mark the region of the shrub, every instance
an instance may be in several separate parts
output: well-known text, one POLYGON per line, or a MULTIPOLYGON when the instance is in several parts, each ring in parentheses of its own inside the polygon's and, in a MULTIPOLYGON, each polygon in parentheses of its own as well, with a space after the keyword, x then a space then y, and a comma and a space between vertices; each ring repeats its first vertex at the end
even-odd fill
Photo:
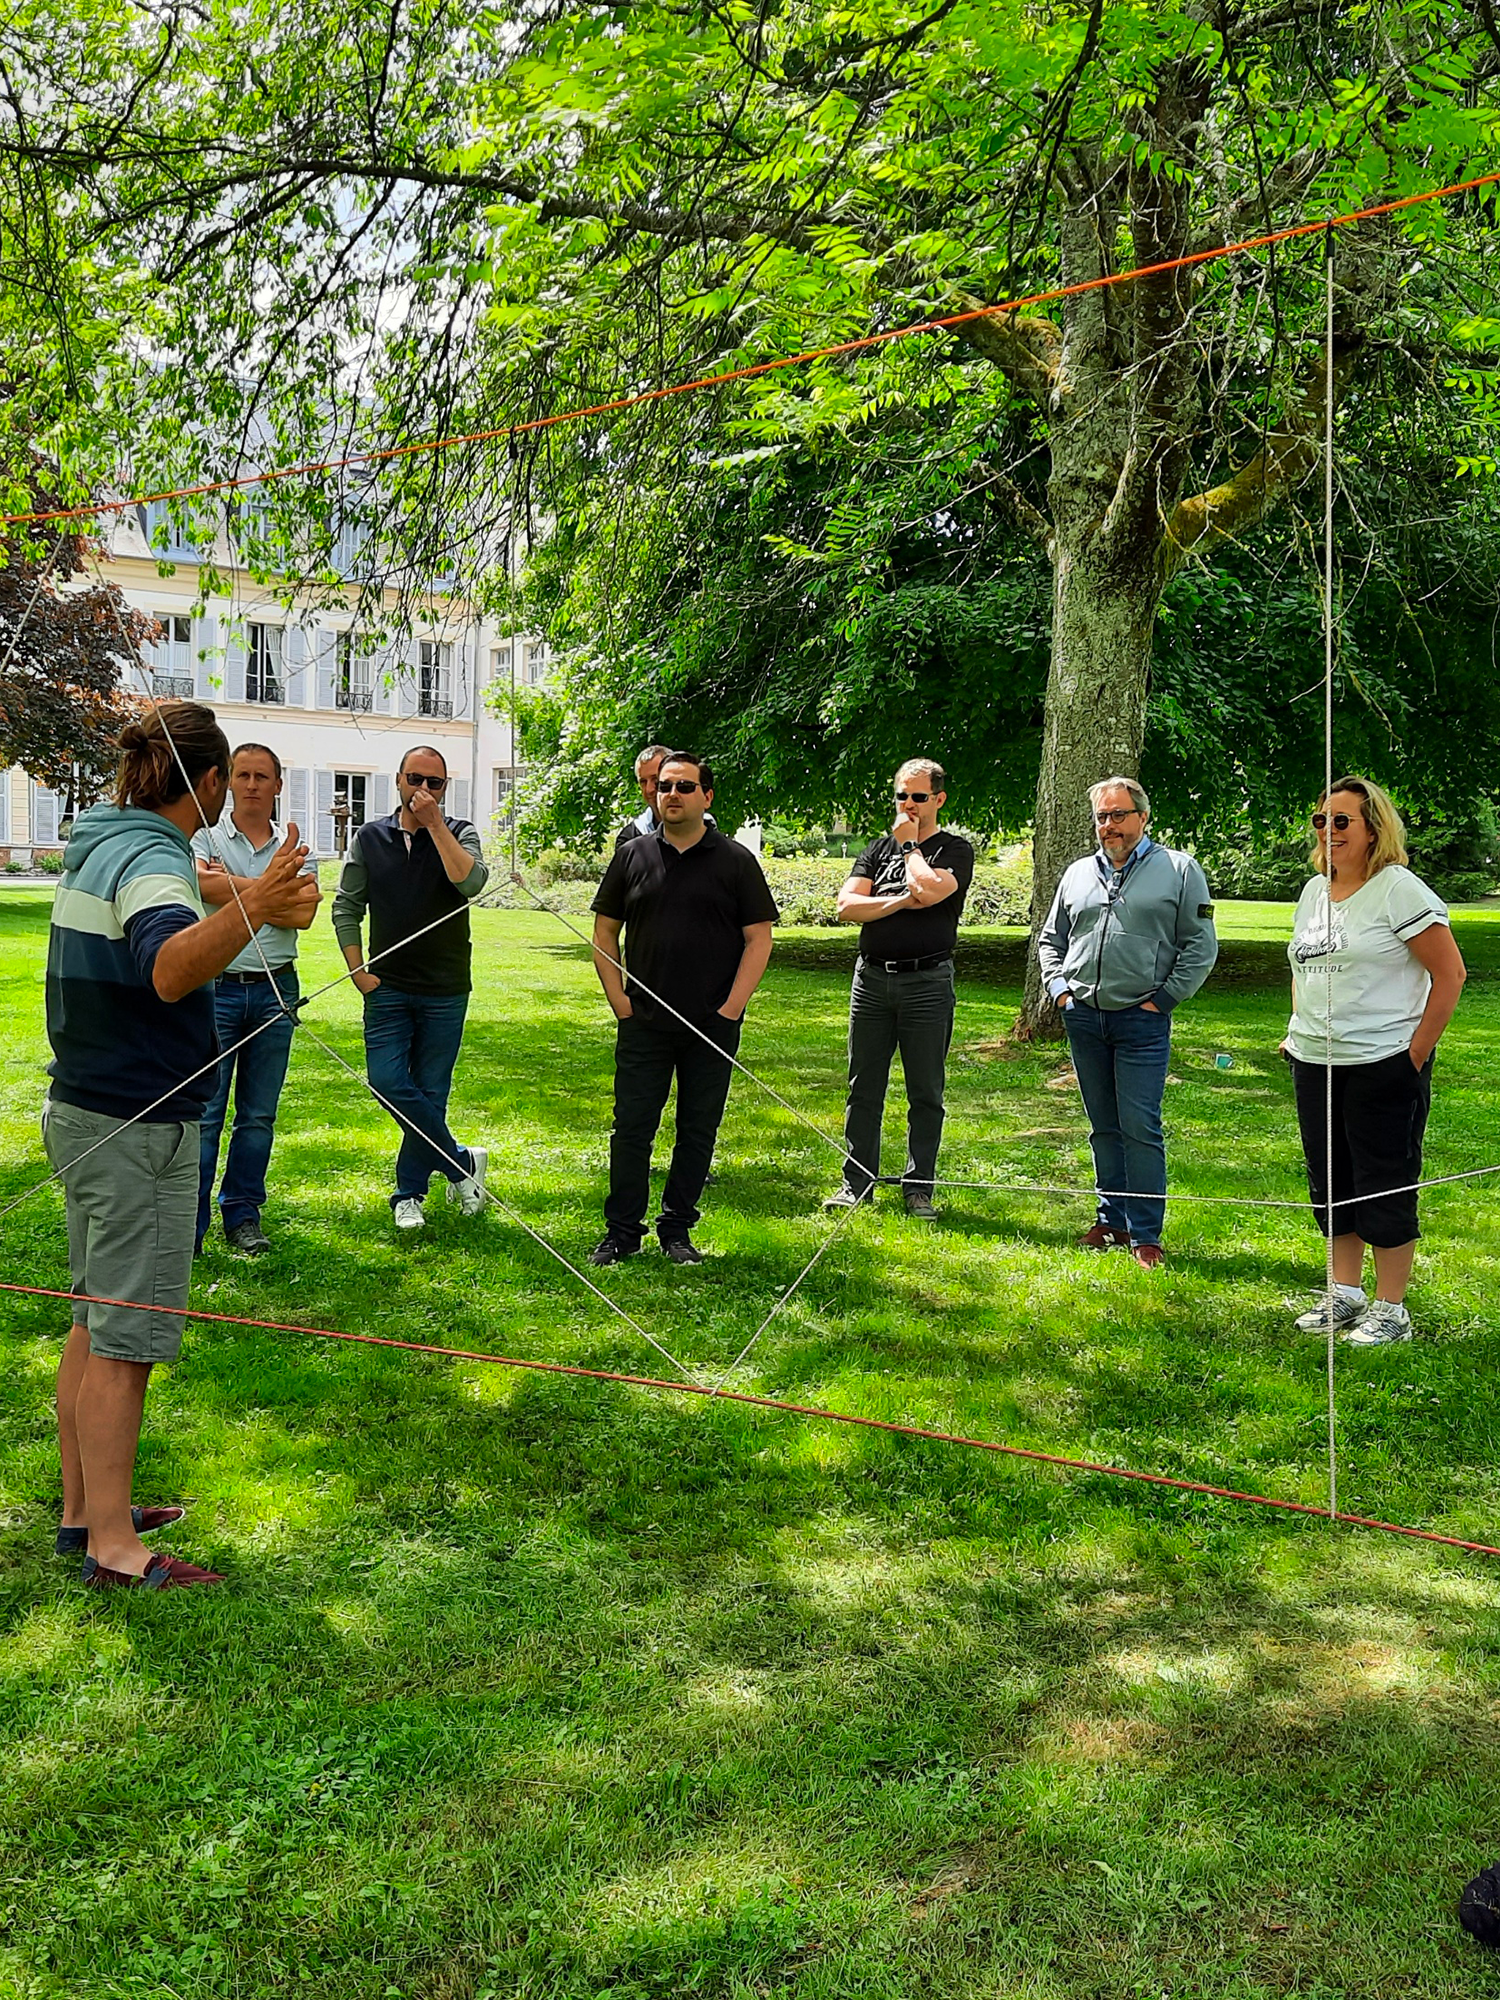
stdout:
POLYGON ((47 852, 35 857, 35 866, 43 873, 47 875, 60 876, 64 871, 64 860, 61 852, 47 852))
POLYGON ((11 860, 4 863, 4 870, 7 874, 16 875, 25 872, 24 865, 17 861, 11 860))

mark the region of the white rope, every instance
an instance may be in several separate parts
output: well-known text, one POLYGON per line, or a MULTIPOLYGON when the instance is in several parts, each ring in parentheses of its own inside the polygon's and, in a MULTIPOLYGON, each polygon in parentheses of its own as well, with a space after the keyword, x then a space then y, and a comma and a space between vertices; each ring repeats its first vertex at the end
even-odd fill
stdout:
MULTIPOLYGON (((698 1385, 699 1378, 694 1371, 680 1361, 638 1321, 555 1247, 521 1215, 485 1185, 480 1192, 535 1241, 677 1370, 688 1381, 698 1385)), ((327 1055, 360 1083, 393 1119, 427 1143, 445 1164, 456 1165, 462 1164, 444 1153, 439 1143, 402 1113, 336 1049, 304 1025, 303 1032, 327 1055)))
POLYGON ((731 1377, 743 1363, 769 1327, 779 1315, 806 1278, 821 1260, 858 1208, 872 1198, 875 1183, 871 1182, 863 1192, 845 1209, 824 1241, 772 1307, 741 1350, 713 1387, 712 1395, 717 1398, 731 1377))
POLYGON ((1334 1088, 1332 1035, 1334 934, 1333 930, 1332 865, 1333 827, 1329 801, 1333 782, 1334 568, 1334 238, 1331 226, 1324 235, 1326 308, 1324 478, 1324 755, 1326 974, 1325 1029, 1325 1195, 1327 1202, 1325 1259, 1327 1427, 1329 1518, 1337 1518, 1337 1459, 1334 1209, 1333 1184, 1334 1146, 1333 1122, 1334 1088))

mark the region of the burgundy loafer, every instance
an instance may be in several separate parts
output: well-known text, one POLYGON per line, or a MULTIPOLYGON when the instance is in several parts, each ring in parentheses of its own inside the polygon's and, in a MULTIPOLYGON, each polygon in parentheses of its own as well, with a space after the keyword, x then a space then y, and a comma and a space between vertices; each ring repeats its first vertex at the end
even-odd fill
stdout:
POLYGON ((85 1557, 82 1573, 83 1583, 90 1588, 111 1588, 116 1587, 162 1589, 223 1583, 224 1576, 181 1559, 155 1553, 150 1559, 142 1575, 111 1570, 101 1565, 92 1557, 85 1557))

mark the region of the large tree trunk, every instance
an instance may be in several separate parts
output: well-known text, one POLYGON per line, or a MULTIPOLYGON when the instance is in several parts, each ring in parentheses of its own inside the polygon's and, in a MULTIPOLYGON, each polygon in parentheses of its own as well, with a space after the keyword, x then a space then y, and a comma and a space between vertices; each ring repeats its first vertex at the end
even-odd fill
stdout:
MULTIPOLYGON (((1109 776, 1139 775, 1154 623, 1161 588, 1154 547, 1121 550, 1091 529, 1071 536, 1060 530, 1053 544, 1054 580, 1051 654, 1035 818, 1032 936, 1034 942, 1064 868, 1094 846, 1088 787, 1109 776)), ((1059 1016, 1042 989, 1034 949, 1029 956, 1020 1034, 1050 1039, 1062 1035, 1059 1016)))

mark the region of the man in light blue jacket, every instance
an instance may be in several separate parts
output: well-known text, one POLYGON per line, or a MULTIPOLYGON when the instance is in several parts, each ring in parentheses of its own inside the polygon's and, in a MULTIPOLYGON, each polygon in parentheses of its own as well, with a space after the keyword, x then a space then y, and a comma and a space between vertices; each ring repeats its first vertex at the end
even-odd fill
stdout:
POLYGON ((1112 776, 1089 789, 1099 849, 1065 870, 1037 946, 1043 979, 1063 1018, 1087 1115, 1098 1191, 1097 1220, 1079 1242, 1091 1251, 1123 1246, 1148 1270, 1161 1266, 1166 1174, 1162 1105, 1169 1058, 1172 1010, 1202 987, 1218 956, 1212 905, 1203 871, 1191 856, 1154 843, 1148 833, 1150 799, 1136 780, 1112 776))

